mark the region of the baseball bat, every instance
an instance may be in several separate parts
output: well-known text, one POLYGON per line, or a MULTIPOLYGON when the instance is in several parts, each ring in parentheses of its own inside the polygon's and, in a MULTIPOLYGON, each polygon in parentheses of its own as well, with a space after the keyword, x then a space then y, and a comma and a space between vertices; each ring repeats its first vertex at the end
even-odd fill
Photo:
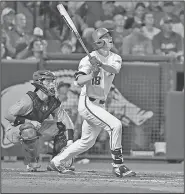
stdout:
POLYGON ((62 4, 58 4, 57 7, 58 10, 68 26, 74 33, 76 37, 82 46, 89 58, 91 58, 91 56, 81 37, 77 29, 69 15, 66 10, 62 4))

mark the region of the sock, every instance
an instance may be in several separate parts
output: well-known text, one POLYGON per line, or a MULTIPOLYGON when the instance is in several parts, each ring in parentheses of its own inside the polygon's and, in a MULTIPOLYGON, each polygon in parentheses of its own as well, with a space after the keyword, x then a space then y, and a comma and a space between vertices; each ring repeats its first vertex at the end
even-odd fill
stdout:
POLYGON ((122 152, 122 148, 117 148, 119 149, 111 150, 111 154, 113 161, 113 162, 115 165, 113 166, 118 166, 118 167, 122 164, 123 164, 124 161, 122 152))

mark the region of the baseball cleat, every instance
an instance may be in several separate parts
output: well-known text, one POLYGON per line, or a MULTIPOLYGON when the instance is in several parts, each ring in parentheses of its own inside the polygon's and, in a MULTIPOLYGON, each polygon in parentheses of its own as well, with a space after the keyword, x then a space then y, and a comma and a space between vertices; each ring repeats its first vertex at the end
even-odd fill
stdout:
POLYGON ((122 178, 123 177, 131 177, 136 176, 136 173, 131 170, 123 164, 121 166, 117 166, 117 165, 112 163, 113 167, 113 174, 117 176, 118 177, 122 178))
POLYGON ((76 173, 72 172, 75 170, 66 169, 65 167, 61 166, 55 166, 54 162, 51 161, 47 167, 47 170, 50 171, 56 171, 62 174, 66 174, 73 175, 76 173))
POLYGON ((142 125, 144 123, 149 119, 153 117, 154 113, 152 111, 148 111, 142 110, 138 112, 135 119, 134 118, 134 123, 138 126, 142 125))
POLYGON ((75 166, 72 166, 68 168, 69 170, 74 171, 75 171, 75 166))
POLYGON ((42 166, 37 163, 29 163, 26 167, 27 171, 30 172, 37 172, 37 169, 41 167, 42 166))
MULTIPOLYGON (((48 165, 47 170, 50 171, 56 171, 54 169, 49 166, 51 165, 48 165)), ((73 171, 75 171, 75 166, 71 166, 71 167, 65 169, 67 169, 73 171)))

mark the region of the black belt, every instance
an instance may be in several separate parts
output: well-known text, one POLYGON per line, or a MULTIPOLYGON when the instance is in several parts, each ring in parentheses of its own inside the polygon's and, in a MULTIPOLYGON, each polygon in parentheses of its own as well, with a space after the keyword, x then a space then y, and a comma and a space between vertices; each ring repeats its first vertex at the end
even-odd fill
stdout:
MULTIPOLYGON (((93 102, 97 100, 96 99, 91 97, 89 97, 89 100, 93 102)), ((99 99, 99 104, 104 104, 105 102, 106 101, 100 100, 99 99)))

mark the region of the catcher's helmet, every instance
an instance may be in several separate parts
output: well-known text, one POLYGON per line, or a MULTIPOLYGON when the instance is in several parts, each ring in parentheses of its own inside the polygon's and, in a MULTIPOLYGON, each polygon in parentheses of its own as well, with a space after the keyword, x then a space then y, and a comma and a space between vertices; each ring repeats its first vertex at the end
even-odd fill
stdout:
POLYGON ((103 36, 107 34, 108 32, 111 36, 111 31, 107 30, 109 29, 103 28, 99 28, 97 29, 92 33, 92 37, 94 42, 94 47, 95 49, 99 49, 103 47, 104 47, 105 43, 105 42, 106 41, 102 40, 103 36))
POLYGON ((41 70, 34 72, 33 77, 33 82, 32 84, 38 89, 39 89, 49 96, 54 96, 55 94, 55 80, 56 78, 52 72, 48 70, 41 70), (45 80, 49 82, 48 83, 44 83, 45 80))

